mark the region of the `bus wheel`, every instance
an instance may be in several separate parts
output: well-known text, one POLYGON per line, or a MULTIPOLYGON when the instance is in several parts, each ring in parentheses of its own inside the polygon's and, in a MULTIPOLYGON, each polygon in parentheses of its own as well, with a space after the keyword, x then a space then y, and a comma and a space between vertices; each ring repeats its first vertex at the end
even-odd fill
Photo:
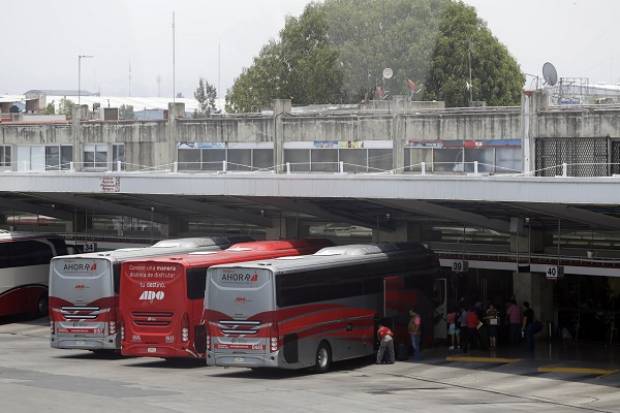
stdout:
POLYGON ((43 295, 41 296, 40 296, 36 303, 36 305, 34 309, 34 315, 37 317, 43 317, 48 315, 48 299, 47 295, 43 295))
POLYGON ((315 361, 314 371, 318 373, 323 373, 328 371, 331 365, 331 350, 328 344, 324 341, 320 343, 320 344, 317 350, 315 361))

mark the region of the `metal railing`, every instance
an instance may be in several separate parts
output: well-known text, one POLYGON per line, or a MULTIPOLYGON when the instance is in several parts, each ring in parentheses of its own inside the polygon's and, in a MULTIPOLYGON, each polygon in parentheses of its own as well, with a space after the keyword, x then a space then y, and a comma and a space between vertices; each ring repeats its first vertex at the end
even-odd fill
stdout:
MULTIPOLYGON (((20 171, 15 171, 7 169, 0 171, 5 174, 14 173, 56 173, 63 174, 81 172, 126 173, 130 174, 141 173, 182 173, 195 174, 199 173, 208 174, 245 173, 255 174, 266 173, 280 173, 287 174, 306 173, 357 174, 378 175, 385 174, 411 176, 442 175, 452 176, 456 175, 492 177, 497 175, 502 176, 523 177, 544 176, 547 171, 554 170, 558 172, 553 177, 564 178, 572 176, 569 172, 572 168, 582 166, 606 166, 610 171, 612 166, 620 168, 620 163, 564 163, 533 170, 525 171, 477 161, 459 162, 422 162, 392 169, 385 169, 340 161, 326 162, 288 162, 268 167, 260 167, 225 161, 197 161, 193 162, 179 161, 154 166, 150 165, 143 165, 120 161, 114 162, 67 162, 55 165, 45 165, 44 170, 20 171)), ((620 177, 620 175, 608 174, 599 177, 620 177)))

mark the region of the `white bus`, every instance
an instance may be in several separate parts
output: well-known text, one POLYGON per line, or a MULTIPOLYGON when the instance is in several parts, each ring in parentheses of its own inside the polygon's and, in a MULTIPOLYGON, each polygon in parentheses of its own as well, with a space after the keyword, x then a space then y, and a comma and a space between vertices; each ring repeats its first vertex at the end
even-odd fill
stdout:
POLYGON ((63 239, 57 236, 31 233, 7 232, 2 231, 0 235, 0 316, 6 316, 26 313, 36 316, 43 316, 47 314, 48 300, 48 277, 50 260, 56 255, 63 255, 67 253, 66 247, 63 239))
POLYGON ((53 258, 49 270, 49 304, 51 339, 51 346, 55 348, 98 350, 120 350, 118 310, 118 298, 120 282, 120 266, 123 261, 130 259, 161 256, 194 251, 219 250, 227 248, 234 243, 247 240, 247 237, 208 237, 177 239, 160 241, 152 246, 143 248, 128 248, 105 252, 70 255, 53 258))
POLYGON ((431 251, 418 244, 401 243, 340 246, 324 248, 313 255, 290 257, 236 264, 214 266, 208 270, 205 301, 205 320, 207 327, 207 365, 259 368, 264 367, 291 369, 314 367, 318 371, 327 371, 332 361, 368 356, 375 351, 375 334, 378 320, 389 317, 396 332, 396 340, 407 343, 406 321, 408 309, 414 308, 427 323, 424 333, 428 341, 432 340, 433 286, 439 267, 438 259, 431 251))

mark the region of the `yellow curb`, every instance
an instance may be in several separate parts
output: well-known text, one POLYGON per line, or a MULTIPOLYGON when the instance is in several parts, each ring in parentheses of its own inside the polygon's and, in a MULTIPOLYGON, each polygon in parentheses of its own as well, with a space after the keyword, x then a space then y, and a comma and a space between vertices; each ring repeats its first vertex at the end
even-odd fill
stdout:
POLYGON ((514 363, 519 361, 522 359, 514 358, 488 357, 473 356, 450 356, 446 357, 447 361, 461 362, 480 363, 488 363, 503 364, 514 363))
POLYGON ((620 372, 620 370, 616 369, 591 368, 571 367, 545 366, 538 368, 538 372, 545 373, 558 373, 575 374, 594 375, 598 375, 602 376, 614 374, 620 372))

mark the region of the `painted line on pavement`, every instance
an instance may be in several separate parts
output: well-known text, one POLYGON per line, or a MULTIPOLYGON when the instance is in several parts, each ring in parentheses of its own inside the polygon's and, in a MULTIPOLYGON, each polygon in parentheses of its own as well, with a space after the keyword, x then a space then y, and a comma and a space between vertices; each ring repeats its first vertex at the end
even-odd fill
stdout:
POLYGON ((574 374, 595 375, 600 376, 604 376, 614 374, 620 372, 620 370, 616 369, 593 368, 583 367, 576 367, 556 366, 550 365, 552 366, 543 366, 538 368, 538 372, 545 373, 555 373, 574 374))
POLYGON ((485 363, 502 364, 506 364, 515 363, 521 361, 521 359, 517 358, 490 357, 474 356, 449 356, 445 358, 448 361, 458 362, 475 363, 485 363))

